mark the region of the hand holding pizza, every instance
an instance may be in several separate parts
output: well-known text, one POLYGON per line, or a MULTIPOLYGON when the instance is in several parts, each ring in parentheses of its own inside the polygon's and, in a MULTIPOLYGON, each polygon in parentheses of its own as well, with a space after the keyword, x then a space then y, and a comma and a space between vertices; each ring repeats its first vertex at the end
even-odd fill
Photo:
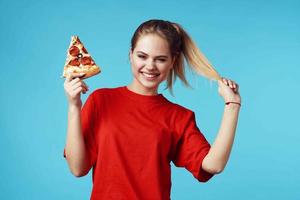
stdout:
POLYGON ((84 95, 88 90, 88 87, 85 82, 80 79, 84 76, 86 75, 83 73, 71 73, 69 74, 68 74, 65 80, 64 85, 65 93, 68 99, 69 105, 79 107, 81 108, 82 104, 81 97, 81 91, 84 95))
POLYGON ((88 90, 88 86, 81 80, 91 77, 100 73, 101 71, 100 67, 96 63, 83 44, 80 40, 78 36, 72 36, 71 41, 69 47, 67 51, 67 55, 62 77, 65 77, 64 87, 66 95, 68 99, 69 105, 81 108, 82 102, 80 98, 81 93, 85 94, 88 90))

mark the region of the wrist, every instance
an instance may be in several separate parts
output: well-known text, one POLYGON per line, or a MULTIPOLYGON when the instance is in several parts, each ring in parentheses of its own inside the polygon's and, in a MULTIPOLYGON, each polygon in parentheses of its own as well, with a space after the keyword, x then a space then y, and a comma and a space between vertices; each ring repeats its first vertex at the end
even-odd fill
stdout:
POLYGON ((241 106, 241 102, 237 101, 225 101, 225 105, 234 105, 232 104, 236 105, 241 106))
POLYGON ((82 105, 81 103, 77 104, 69 104, 69 110, 72 111, 78 111, 79 110, 80 112, 82 105))
POLYGON ((241 106, 242 105, 238 103, 228 102, 230 103, 225 103, 225 108, 234 109, 239 109, 241 106))
POLYGON ((224 102, 226 103, 229 102, 233 102, 241 104, 241 98, 224 98, 224 102))

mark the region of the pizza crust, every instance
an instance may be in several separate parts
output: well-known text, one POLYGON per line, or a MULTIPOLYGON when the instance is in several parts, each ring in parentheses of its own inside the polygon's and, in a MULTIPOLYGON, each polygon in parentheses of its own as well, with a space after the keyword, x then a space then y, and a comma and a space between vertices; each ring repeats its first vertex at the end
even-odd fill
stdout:
POLYGON ((65 71, 64 69, 63 75, 62 77, 66 78, 69 73, 85 73, 85 75, 81 78, 84 79, 85 79, 100 73, 101 72, 100 68, 95 65, 92 66, 88 69, 81 68, 72 66, 70 68, 70 65, 66 65, 68 66, 65 66, 65 71))

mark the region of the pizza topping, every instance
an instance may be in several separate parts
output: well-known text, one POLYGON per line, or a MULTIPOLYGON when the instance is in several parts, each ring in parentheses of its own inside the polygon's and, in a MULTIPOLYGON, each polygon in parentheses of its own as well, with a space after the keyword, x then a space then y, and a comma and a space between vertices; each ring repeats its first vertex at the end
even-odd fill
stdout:
POLYGON ((76 37, 76 41, 78 44, 82 44, 81 39, 80 41, 79 37, 76 37))
POLYGON ((85 54, 89 54, 88 53, 84 46, 83 45, 82 50, 85 54))
POLYGON ((89 65, 93 62, 92 61, 91 57, 86 57, 88 56, 81 58, 81 63, 84 65, 89 65))
POLYGON ((69 65, 75 66, 79 66, 80 65, 80 61, 76 58, 74 59, 72 59, 69 63, 69 65))
POLYGON ((77 56, 78 55, 80 51, 78 47, 74 46, 70 47, 69 51, 70 55, 75 56, 77 56))
POLYGON ((84 56, 80 53, 77 55, 77 59, 78 57, 79 59, 83 57, 84 56))

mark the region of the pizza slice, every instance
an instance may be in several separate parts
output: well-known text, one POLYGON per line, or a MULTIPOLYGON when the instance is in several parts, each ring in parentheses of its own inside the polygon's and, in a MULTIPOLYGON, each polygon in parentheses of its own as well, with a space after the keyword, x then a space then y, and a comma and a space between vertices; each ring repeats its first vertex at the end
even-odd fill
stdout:
POLYGON ((85 73, 85 75, 81 79, 85 79, 95 75, 101 72, 100 68, 95 62, 91 56, 87 51, 83 44, 80 40, 78 36, 72 36, 71 39, 70 45, 67 51, 67 56, 62 76, 65 77, 70 73, 85 73))

